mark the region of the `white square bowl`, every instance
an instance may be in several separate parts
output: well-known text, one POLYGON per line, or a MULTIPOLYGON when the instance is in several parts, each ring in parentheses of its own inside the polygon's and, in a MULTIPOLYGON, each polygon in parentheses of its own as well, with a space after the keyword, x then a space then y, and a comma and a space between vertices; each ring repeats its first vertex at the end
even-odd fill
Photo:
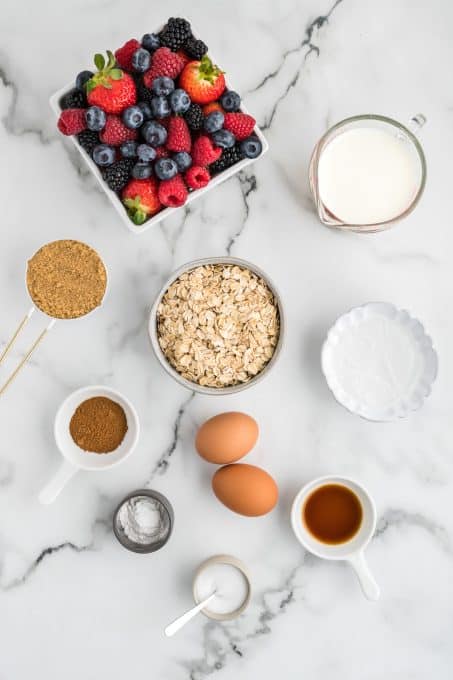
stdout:
MULTIPOLYGON (((69 136, 72 142, 82 156, 118 214, 125 227, 134 234, 142 234, 150 228, 170 216, 176 211, 185 207, 171 208, 165 208, 149 219, 142 225, 135 225, 129 218, 123 205, 115 192, 110 189, 104 181, 100 171, 94 162, 86 152, 78 143, 76 136, 69 136)), ((212 178, 206 187, 189 192, 186 205, 214 188, 260 158, 267 152, 269 146, 262 132, 255 125, 254 132, 261 142, 262 146, 262 153, 255 159, 244 159, 212 178)), ((50 98, 49 103, 58 119, 61 112, 59 104, 60 98, 75 86, 73 82, 54 93, 50 98)), ((241 112, 248 113, 245 107, 241 104, 241 112)), ((227 83, 227 89, 235 89, 230 87, 227 83)), ((163 28, 161 27, 154 32, 158 32, 163 28)))

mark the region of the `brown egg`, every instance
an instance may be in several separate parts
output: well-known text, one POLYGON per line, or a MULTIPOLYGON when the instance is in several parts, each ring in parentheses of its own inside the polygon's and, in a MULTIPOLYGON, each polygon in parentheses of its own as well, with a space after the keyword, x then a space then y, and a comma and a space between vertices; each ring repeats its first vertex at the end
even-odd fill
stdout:
POLYGON ((209 462, 217 464, 226 464, 235 462, 248 453, 256 443, 259 431, 257 422, 249 415, 239 412, 226 412, 213 417, 205 422, 199 429, 196 436, 195 445, 200 456, 209 462))
POLYGON ((212 484, 213 490, 218 499, 231 510, 239 514, 249 516, 258 516, 266 514, 274 508, 278 500, 278 488, 273 478, 264 470, 258 467, 246 464, 231 464, 221 468, 213 475, 212 484))

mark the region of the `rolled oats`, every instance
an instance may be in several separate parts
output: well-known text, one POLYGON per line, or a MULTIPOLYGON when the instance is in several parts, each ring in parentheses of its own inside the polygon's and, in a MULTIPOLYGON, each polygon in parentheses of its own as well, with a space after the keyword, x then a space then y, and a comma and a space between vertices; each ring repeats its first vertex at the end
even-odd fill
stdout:
POLYGON ((157 328, 159 345, 170 364, 183 378, 203 386, 222 388, 247 382, 260 373, 273 356, 279 338, 279 316, 277 303, 272 292, 264 280, 250 270, 233 264, 213 264, 199 266, 183 274, 170 285, 161 300, 157 314, 157 328))

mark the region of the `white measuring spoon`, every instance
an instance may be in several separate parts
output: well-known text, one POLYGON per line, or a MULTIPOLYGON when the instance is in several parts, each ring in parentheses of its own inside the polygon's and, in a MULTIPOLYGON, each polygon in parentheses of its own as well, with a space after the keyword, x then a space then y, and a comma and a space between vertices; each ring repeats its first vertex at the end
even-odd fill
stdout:
POLYGON ((167 626, 164 631, 167 637, 171 637, 177 632, 201 611, 213 598, 216 595, 217 591, 215 591, 205 599, 179 617, 167 626))

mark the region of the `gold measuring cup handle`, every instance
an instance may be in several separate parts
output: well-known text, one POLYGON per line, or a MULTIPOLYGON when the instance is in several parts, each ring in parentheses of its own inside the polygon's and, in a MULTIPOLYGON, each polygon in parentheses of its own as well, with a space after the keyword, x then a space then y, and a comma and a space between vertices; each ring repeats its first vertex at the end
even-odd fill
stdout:
MULTIPOLYGON (((35 350, 49 331, 51 330, 56 320, 52 319, 45 329, 41 332, 37 338, 33 343, 17 366, 0 388, 0 396, 4 395, 3 394, 16 377, 22 368, 27 362, 35 350)), ((7 344, 0 357, 0 365, 2 362, 14 345, 16 340, 36 309, 32 307, 21 321, 11 339, 7 344)))

